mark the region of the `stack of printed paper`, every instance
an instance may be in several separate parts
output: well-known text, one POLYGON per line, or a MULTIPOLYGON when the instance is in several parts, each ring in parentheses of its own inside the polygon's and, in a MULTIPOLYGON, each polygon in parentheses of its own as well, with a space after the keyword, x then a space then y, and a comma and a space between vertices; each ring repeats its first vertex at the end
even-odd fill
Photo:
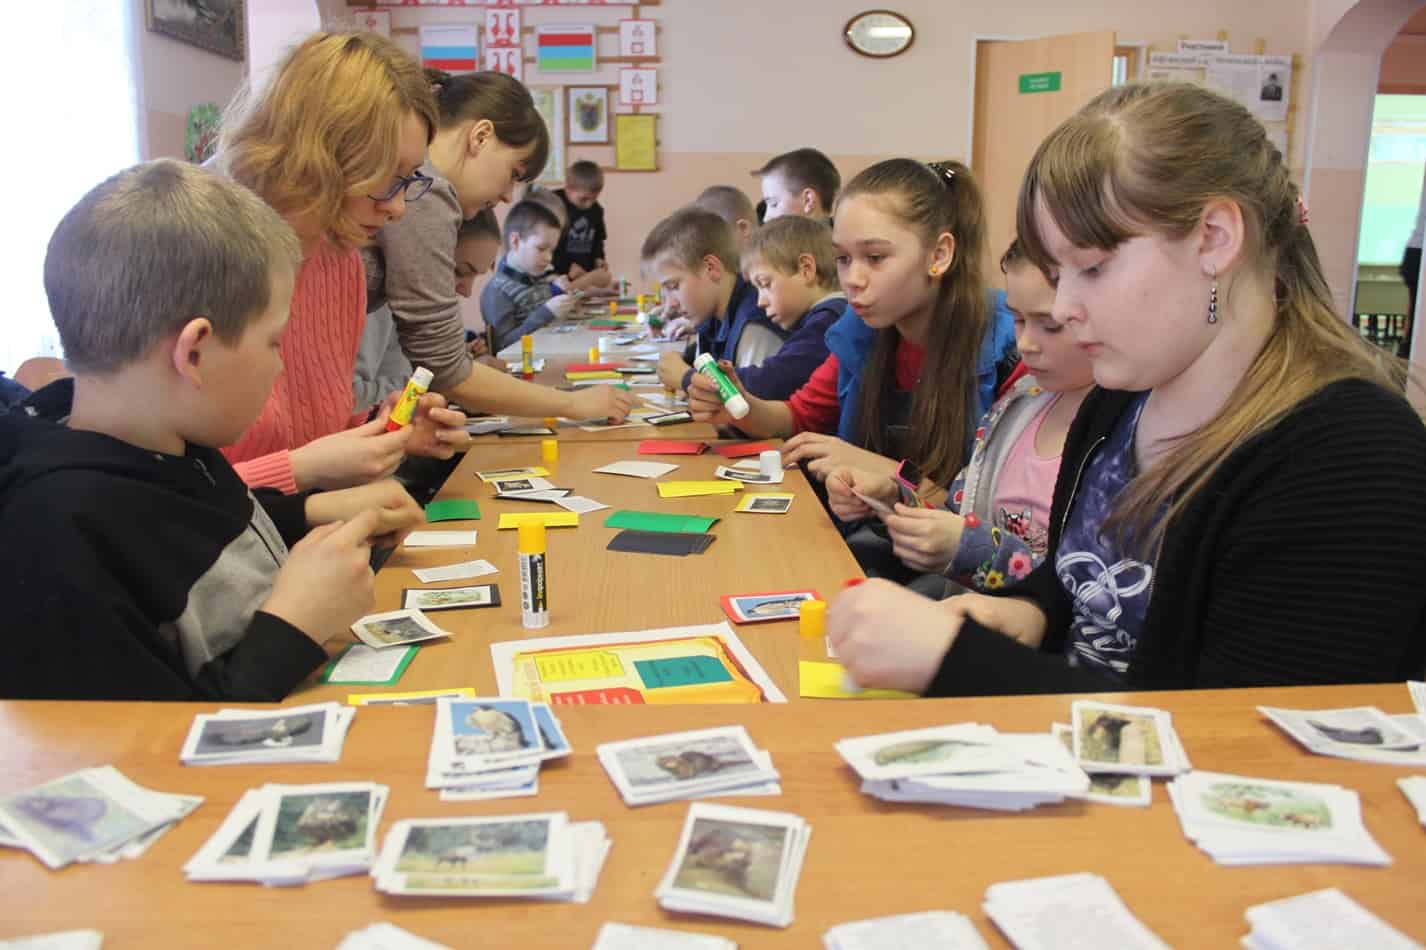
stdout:
POLYGON ((336 950, 450 950, 448 946, 418 937, 394 925, 382 922, 373 924, 347 935, 338 946, 336 950))
POLYGON ((396 822, 387 833, 379 861, 372 871, 378 891, 400 895, 487 897, 518 897, 586 903, 590 899, 611 844, 600 822, 570 823, 565 812, 481 818, 413 819, 396 822))
POLYGON ((437 701, 436 720, 428 761, 426 787, 440 790, 442 800, 471 800, 531 796, 537 793, 540 764, 545 760, 567 756, 571 747, 549 706, 522 699, 441 697, 437 701))
POLYGON ((1278 781, 1195 770, 1175 779, 1166 786, 1186 836, 1220 864, 1235 865, 1298 863, 1336 863, 1390 865, 1391 859, 1364 827, 1357 792, 1334 785, 1278 781))
POLYGON ((812 829, 796 814, 731 807, 698 802, 691 804, 672 863, 655 892, 661 907, 673 911, 731 917, 779 927, 789 926, 794 918, 794 895, 812 829))
POLYGON ((737 950, 737 944, 728 939, 712 935, 671 930, 642 927, 607 921, 601 928, 591 950, 737 950))
POLYGON ((947 911, 930 911, 884 917, 840 924, 828 930, 823 939, 826 950, 880 950, 885 947, 900 950, 989 950, 969 918, 959 913, 947 911))
MULTIPOLYGON (((1069 796, 1098 803, 1125 806, 1148 807, 1152 801, 1152 780, 1147 776, 1122 773, 1099 772, 1088 775, 1089 787, 1087 791, 1069 796)), ((1056 723, 1052 725, 1052 733, 1072 756, 1073 752, 1073 730, 1071 725, 1056 723)))
POLYGON ((1189 770, 1191 765, 1168 712, 1157 708, 1123 706, 1091 701, 1075 701, 1072 705, 1073 754, 1080 767, 1090 775, 1102 773, 1149 776, 1172 776, 1189 770))
POLYGON ((187 765, 215 765, 294 762, 335 762, 340 758, 345 737, 356 710, 331 702, 283 709, 279 712, 225 709, 213 714, 199 714, 195 718, 181 752, 181 760, 187 765))
POLYGON ((605 743, 596 748, 599 760, 627 804, 633 806, 678 799, 690 799, 716 795, 780 795, 779 778, 768 752, 756 747, 743 726, 728 726, 605 743))
POLYGON ((1426 716, 1411 714, 1391 716, 1374 707, 1358 707, 1323 710, 1291 710, 1259 705, 1258 710, 1310 751, 1319 754, 1368 762, 1412 766, 1426 766, 1426 716))
POLYGON ((0 940, 0 950, 101 950, 104 935, 98 931, 85 929, 41 934, 4 940, 0 940))
POLYGON ((991 726, 972 722, 841 740, 835 748, 863 779, 862 792, 888 801, 933 803, 999 810, 1023 810, 1088 792, 1089 779, 1058 740, 1048 734, 1000 734, 991 726))
POLYGON ((252 881, 275 886, 287 886, 366 872, 373 862, 376 829, 389 792, 387 786, 365 782, 304 785, 267 785, 246 792, 213 835, 184 867, 189 880, 209 882, 252 881))
POLYGON ((176 822, 190 813, 204 801, 202 797, 155 792, 136 784, 110 765, 80 770, 0 800, 0 845, 28 850, 51 869, 58 869, 76 861, 102 863, 138 858, 176 822))
POLYGON ((1329 888, 1250 907, 1245 913, 1252 931, 1241 941, 1246 950, 1338 950, 1342 948, 1371 948, 1375 950, 1424 950, 1423 946, 1395 929, 1336 888, 1329 888))
POLYGON ((1080 873, 995 884, 987 889, 983 909, 1011 944, 1019 950, 1076 950, 1089 947, 1114 948, 1118 950, 1168 950, 1168 946, 1132 913, 1105 879, 1095 874, 1080 873))

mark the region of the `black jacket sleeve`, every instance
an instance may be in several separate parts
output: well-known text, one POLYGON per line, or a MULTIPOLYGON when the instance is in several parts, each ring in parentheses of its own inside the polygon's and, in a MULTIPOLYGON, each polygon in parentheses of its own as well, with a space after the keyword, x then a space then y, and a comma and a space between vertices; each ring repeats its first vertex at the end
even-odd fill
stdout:
POLYGON ((305 505, 312 492, 301 492, 289 495, 272 488, 257 488, 252 490, 253 495, 271 519, 278 530, 285 544, 291 547, 304 537, 310 528, 306 519, 305 505))

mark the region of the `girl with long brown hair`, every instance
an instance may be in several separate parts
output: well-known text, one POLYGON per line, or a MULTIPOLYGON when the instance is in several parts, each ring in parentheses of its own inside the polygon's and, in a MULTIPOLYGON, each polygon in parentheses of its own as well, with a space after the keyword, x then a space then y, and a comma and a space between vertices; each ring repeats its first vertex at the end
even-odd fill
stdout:
POLYGON ((938 605, 878 581, 845 593, 831 608, 831 639, 858 682, 943 695, 1391 681, 1419 675, 1426 663, 1426 551, 1411 528, 1426 522, 1426 428, 1403 397, 1404 368, 1360 339, 1334 311, 1297 188, 1260 123, 1241 105, 1195 85, 1157 83, 1116 88, 1097 97, 1041 144, 1022 185, 1017 218, 1027 253, 1057 286, 1053 313, 1091 357, 1097 387, 1084 402, 1068 437, 1051 513, 1050 557, 1007 598, 964 595, 938 605))

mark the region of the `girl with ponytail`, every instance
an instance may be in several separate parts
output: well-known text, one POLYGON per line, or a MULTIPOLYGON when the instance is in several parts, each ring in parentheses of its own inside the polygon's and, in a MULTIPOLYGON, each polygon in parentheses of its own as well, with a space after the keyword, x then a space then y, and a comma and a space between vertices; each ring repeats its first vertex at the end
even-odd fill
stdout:
POLYGON ((1278 151, 1246 108, 1191 84, 1152 83, 1118 87, 1097 97, 1042 143, 1024 178, 1016 219, 1026 253, 1057 287, 1053 314, 1090 356, 1096 381, 1069 433, 1051 512, 1049 558, 1007 598, 970 594, 937 605, 884 582, 871 582, 842 595, 831 609, 831 640, 857 681, 942 695, 1399 681, 1426 668, 1426 551, 1414 532, 1426 519, 1426 429, 1402 396, 1404 366, 1364 342, 1334 311, 1298 192, 1278 151))

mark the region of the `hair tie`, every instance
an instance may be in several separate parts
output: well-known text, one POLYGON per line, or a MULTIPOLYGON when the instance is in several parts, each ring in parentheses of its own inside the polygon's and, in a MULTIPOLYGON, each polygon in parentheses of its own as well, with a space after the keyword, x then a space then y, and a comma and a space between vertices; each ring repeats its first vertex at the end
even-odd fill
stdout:
POLYGON ((1310 210, 1308 204, 1300 193, 1296 199, 1299 220, 1298 221, 1299 225, 1305 227, 1309 224, 1310 218, 1310 210))

